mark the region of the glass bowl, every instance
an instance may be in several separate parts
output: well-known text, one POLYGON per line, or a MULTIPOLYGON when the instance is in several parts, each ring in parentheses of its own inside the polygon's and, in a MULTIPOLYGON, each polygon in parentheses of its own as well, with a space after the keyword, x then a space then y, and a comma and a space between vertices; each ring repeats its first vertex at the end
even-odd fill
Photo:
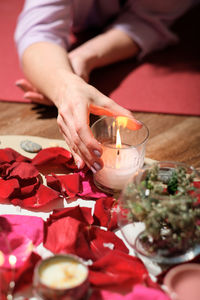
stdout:
POLYGON ((151 166, 138 170, 127 183, 119 198, 118 223, 123 236, 128 243, 138 256, 142 258, 147 258, 159 264, 174 264, 188 261, 192 259, 200 253, 200 190, 196 182, 200 180, 200 176, 196 169, 180 162, 158 162, 151 166))

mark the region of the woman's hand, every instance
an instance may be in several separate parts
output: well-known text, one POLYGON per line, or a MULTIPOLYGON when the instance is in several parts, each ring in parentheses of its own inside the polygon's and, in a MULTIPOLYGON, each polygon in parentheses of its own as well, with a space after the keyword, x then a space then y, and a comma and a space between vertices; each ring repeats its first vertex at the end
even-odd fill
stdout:
MULTIPOLYGON (((112 100, 101 93, 95 88, 87 83, 79 77, 74 74, 70 80, 70 84, 60 90, 58 97, 58 116, 57 121, 61 132, 72 153, 78 168, 82 168, 85 163, 94 172, 100 170, 103 165, 101 158, 102 150, 101 146, 93 136, 89 127, 89 114, 92 113, 97 115, 118 116, 125 116, 127 122, 126 126, 133 130, 137 130, 141 127, 141 123, 134 119, 130 111, 127 110, 117 104, 112 100)), ((21 79, 16 83, 25 93, 25 97, 30 99, 34 102, 52 105, 51 101, 41 94, 25 79, 21 79), (41 101, 45 99, 45 103, 41 101)), ((120 117, 118 121, 122 121, 120 117)))
POLYGON ((59 114, 57 120, 60 129, 65 139, 71 150, 78 167, 82 168, 85 162, 94 173, 102 168, 103 164, 101 157, 102 151, 101 145, 98 142, 93 136, 89 127, 89 114, 92 110, 92 113, 100 115, 100 114, 116 116, 125 116, 131 119, 134 125, 134 129, 138 129, 141 127, 141 123, 137 122, 133 117, 130 111, 127 110, 120 106, 112 100, 101 93, 95 88, 87 83, 78 76, 74 75, 74 78, 70 80, 70 84, 67 88, 63 88, 58 96, 58 110, 59 114))
POLYGON ((130 111, 125 109, 103 94, 94 87, 87 83, 89 79, 90 74, 93 69, 136 55, 139 50, 136 44, 125 33, 115 29, 110 30, 88 41, 72 51, 67 53, 64 48, 54 44, 46 42, 35 43, 25 50, 22 61, 25 74, 42 94, 38 93, 36 89, 18 82, 18 85, 26 92, 25 97, 30 99, 34 102, 50 105, 53 103, 58 107, 58 116, 57 120, 59 128, 63 135, 74 157, 76 163, 79 168, 83 167, 85 162, 94 173, 103 167, 103 162, 101 158, 102 152, 101 146, 93 136, 89 127, 89 116, 90 112, 100 115, 119 116, 127 116, 129 121, 127 124, 131 129, 139 129, 142 125, 135 120, 130 111), (49 97, 52 101, 48 100, 49 97))

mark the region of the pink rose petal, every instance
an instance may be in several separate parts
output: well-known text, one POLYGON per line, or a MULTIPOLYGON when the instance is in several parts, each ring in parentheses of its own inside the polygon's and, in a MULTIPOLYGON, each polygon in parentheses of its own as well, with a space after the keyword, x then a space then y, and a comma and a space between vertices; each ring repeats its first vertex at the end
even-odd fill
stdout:
POLYGON ((17 268, 21 266, 33 250, 33 248, 39 245, 43 240, 43 224, 44 224, 42 219, 38 217, 18 215, 0 215, 0 228, 2 232, 0 236, 0 250, 4 255, 5 260, 4 267, 10 268, 9 259, 9 254, 15 255, 17 259, 15 267, 17 268))

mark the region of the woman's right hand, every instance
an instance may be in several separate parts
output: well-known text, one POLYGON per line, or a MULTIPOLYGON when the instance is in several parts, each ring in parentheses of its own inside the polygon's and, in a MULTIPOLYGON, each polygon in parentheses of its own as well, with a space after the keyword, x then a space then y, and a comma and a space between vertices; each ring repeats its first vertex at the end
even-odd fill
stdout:
MULTIPOLYGON (((97 115, 118 116, 125 116, 127 124, 126 126, 133 130, 138 130, 141 126, 140 122, 134 119, 130 111, 127 110, 117 104, 112 100, 101 93, 95 88, 87 83, 77 76, 73 75, 70 83, 60 89, 57 103, 58 109, 58 116, 57 121, 61 132, 72 153, 78 168, 82 168, 86 162, 90 169, 94 172, 100 169, 103 165, 101 158, 102 151, 101 146, 93 136, 89 127, 89 114, 92 113, 97 115)), ((20 79, 15 83, 25 92, 24 96, 33 102, 47 105, 51 105, 54 103, 40 93, 25 79, 20 79)))
POLYGON ((100 144, 93 136, 89 126, 89 116, 90 112, 99 115, 125 116, 128 117, 129 123, 135 125, 131 128, 138 129, 141 127, 141 123, 135 120, 132 115, 131 112, 125 109, 103 94, 94 87, 88 84, 81 78, 73 74, 70 79, 69 84, 66 83, 66 87, 62 87, 58 96, 57 104, 58 108, 58 115, 57 122, 66 142, 71 150, 77 165, 80 169, 84 166, 84 162, 94 173, 102 168, 103 164, 101 157, 102 153, 102 149, 100 144))

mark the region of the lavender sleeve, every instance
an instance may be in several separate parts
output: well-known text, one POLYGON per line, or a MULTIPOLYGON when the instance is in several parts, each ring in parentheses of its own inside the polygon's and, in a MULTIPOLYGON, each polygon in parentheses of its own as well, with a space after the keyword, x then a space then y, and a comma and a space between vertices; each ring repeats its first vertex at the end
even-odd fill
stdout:
POLYGON ((111 25, 111 27, 117 28, 125 32, 138 44, 141 49, 139 56, 139 59, 143 57, 147 54, 155 50, 161 49, 165 47, 170 44, 176 43, 178 40, 177 36, 172 32, 170 30, 170 26, 174 21, 188 10, 192 6, 193 0, 184 0, 180 1, 170 0, 165 1, 157 0, 128 0, 126 5, 122 13, 118 17, 111 25))
POLYGON ((63 0, 26 0, 23 10, 19 16, 14 37, 20 59, 24 51, 27 47, 34 43, 44 41, 55 43, 65 48, 68 46, 69 30, 71 23, 71 1, 63 0))

